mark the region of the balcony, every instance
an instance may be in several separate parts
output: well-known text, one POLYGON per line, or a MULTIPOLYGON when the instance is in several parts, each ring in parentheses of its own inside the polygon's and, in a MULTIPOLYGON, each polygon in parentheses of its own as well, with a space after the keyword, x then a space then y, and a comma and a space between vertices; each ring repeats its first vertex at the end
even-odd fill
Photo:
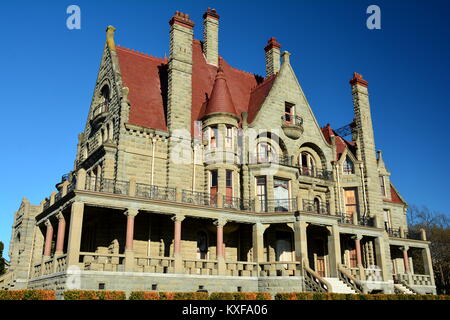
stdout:
POLYGON ((338 223, 345 224, 357 225, 364 226, 373 227, 375 226, 375 222, 374 218, 368 217, 361 217, 357 219, 354 219, 354 217, 345 213, 338 213, 339 218, 338 223))
POLYGON ((99 103, 93 108, 91 120, 90 121, 92 126, 94 126, 103 121, 107 116, 109 112, 109 105, 108 101, 104 101, 99 103))
POLYGON ((194 191, 184 190, 182 192, 182 197, 181 202, 191 204, 198 205, 202 206, 217 207, 217 195, 212 195, 208 193, 194 191))
POLYGON ((255 204, 254 200, 250 200, 236 197, 233 197, 223 196, 223 207, 226 208, 244 211, 255 211, 255 204))
POLYGON ((111 179, 102 178, 104 179, 94 178, 87 178, 86 181, 85 190, 92 191, 96 191, 98 192, 109 193, 127 195, 129 190, 129 182, 111 179))
POLYGON ((249 153, 249 164, 275 164, 279 165, 295 167, 294 162, 292 158, 284 155, 279 155, 275 153, 273 153, 266 155, 255 153, 249 153))
POLYGON ((176 201, 176 189, 174 188, 143 184, 137 182, 136 187, 136 196, 139 197, 151 199, 155 200, 172 201, 176 201))
POLYGON ((303 120, 302 118, 298 116, 289 115, 285 115, 281 117, 281 124, 283 131, 287 137, 288 137, 295 140, 299 139, 301 135, 303 132, 303 120))

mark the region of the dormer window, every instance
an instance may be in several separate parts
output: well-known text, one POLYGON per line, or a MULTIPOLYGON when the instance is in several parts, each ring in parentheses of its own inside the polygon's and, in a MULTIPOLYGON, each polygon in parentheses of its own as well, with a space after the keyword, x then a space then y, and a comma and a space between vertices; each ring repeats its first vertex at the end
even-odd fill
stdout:
POLYGON ((355 173, 354 168, 354 164, 352 160, 347 156, 344 162, 343 167, 343 174, 346 175, 350 175, 355 173))

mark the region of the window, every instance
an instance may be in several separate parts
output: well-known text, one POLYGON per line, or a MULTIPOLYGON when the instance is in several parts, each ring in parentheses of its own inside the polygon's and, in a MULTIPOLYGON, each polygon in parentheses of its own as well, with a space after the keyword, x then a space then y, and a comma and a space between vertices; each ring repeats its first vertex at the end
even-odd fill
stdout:
POLYGON ((384 221, 385 229, 387 230, 391 229, 391 219, 390 210, 388 209, 384 209, 383 212, 384 217, 384 221))
POLYGON ((257 187, 256 189, 258 201, 260 202, 261 207, 261 211, 266 211, 266 177, 264 176, 260 177, 257 177, 256 180, 257 187))
POLYGON ((380 180, 380 182, 381 192, 382 196, 386 197, 385 179, 384 176, 379 176, 380 180))
POLYGON ((218 171, 216 170, 212 170, 211 173, 211 181, 210 186, 212 187, 216 187, 217 189, 218 183, 218 171))
POLYGON ((227 204, 231 204, 232 203, 233 191, 233 171, 231 170, 226 170, 226 202, 227 204))
POLYGON ((229 126, 227 126, 226 129, 226 134, 225 145, 227 149, 233 149, 233 127, 229 126))
POLYGON ((274 188, 273 186, 275 204, 274 211, 289 211, 289 180, 277 178, 274 178, 274 188))
POLYGON ((219 137, 218 128, 215 126, 214 126, 210 128, 210 148, 217 148, 218 144, 218 135, 219 137))
POLYGON ((316 197, 315 199, 314 197, 314 208, 315 212, 320 214, 321 212, 321 203, 320 199, 316 197))
POLYGON ((315 161, 312 155, 307 152, 302 152, 299 158, 300 169, 302 175, 310 176, 314 176, 315 170, 315 161))
POLYGON ((357 214, 358 210, 357 192, 355 188, 350 188, 348 189, 344 189, 345 195, 345 211, 347 217, 351 222, 353 218, 353 216, 357 214))
POLYGON ((258 163, 265 163, 270 162, 274 160, 274 152, 272 147, 269 143, 265 142, 262 142, 258 144, 258 163))
POLYGON ((354 174, 354 165, 352 160, 347 156, 344 162, 343 167, 343 171, 344 175, 347 175, 354 174))
POLYGON ((232 175, 233 171, 231 170, 226 170, 226 187, 232 187, 232 175))
POLYGON ((99 283, 98 285, 98 289, 101 290, 105 290, 105 286, 106 288, 105 283, 99 283))
POLYGON ((290 103, 286 102, 285 103, 285 107, 284 118, 285 122, 290 123, 292 123, 294 114, 293 116, 294 105, 290 103))

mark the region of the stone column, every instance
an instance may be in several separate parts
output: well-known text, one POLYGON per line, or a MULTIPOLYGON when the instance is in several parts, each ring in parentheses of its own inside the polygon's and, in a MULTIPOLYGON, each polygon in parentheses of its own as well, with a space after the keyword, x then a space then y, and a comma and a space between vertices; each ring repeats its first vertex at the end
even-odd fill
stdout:
POLYGON ((65 235, 66 222, 63 214, 61 212, 56 216, 58 219, 58 223, 57 240, 56 245, 55 256, 58 256, 63 254, 64 247, 65 235))
POLYGON ((182 255, 181 250, 181 234, 182 228, 181 224, 185 217, 181 215, 177 215, 171 218, 174 222, 174 260, 175 258, 174 265, 175 273, 182 273, 184 272, 183 267, 182 255))
POLYGON ((263 238, 265 228, 264 227, 261 223, 255 223, 253 226, 252 236, 253 248, 253 261, 256 262, 264 262, 264 236, 263 238))
POLYGON ((360 281, 361 280, 365 280, 365 275, 364 268, 362 264, 362 258, 361 245, 361 241, 363 236, 359 235, 357 235, 352 238, 355 240, 355 245, 357 260, 357 267, 359 270, 360 281))
POLYGON ((330 270, 330 277, 338 277, 338 267, 341 263, 341 256, 340 239, 339 230, 337 224, 327 227, 327 228, 330 233, 328 236, 328 246, 330 270))
POLYGON ((295 253, 296 261, 299 261, 301 264, 303 260, 305 264, 309 266, 308 256, 307 243, 307 227, 308 223, 304 221, 300 221, 298 216, 297 218, 296 216, 296 220, 294 224, 294 239, 295 253))
POLYGON ((227 221, 222 219, 217 219, 214 223, 217 229, 216 253, 217 257, 218 265, 218 274, 220 275, 224 275, 226 270, 226 265, 224 255, 224 251, 223 232, 223 228, 227 221))
POLYGON ((386 250, 385 245, 389 243, 388 237, 386 233, 384 233, 384 236, 375 238, 375 252, 377 265, 379 266, 382 271, 382 275, 383 281, 388 281, 392 280, 392 276, 389 266, 388 268, 387 254, 386 250))
POLYGON ((53 228, 51 223, 49 219, 45 221, 46 229, 45 245, 44 250, 44 257, 49 258, 51 255, 51 247, 53 236, 53 228))
POLYGON ((134 252, 133 248, 134 230, 134 222, 135 218, 138 213, 138 210, 133 208, 129 208, 131 209, 127 209, 124 213, 126 215, 127 219, 126 237, 125 252, 125 271, 133 272, 134 270, 134 252))
POLYGON ((77 173, 76 178, 76 190, 85 190, 86 180, 86 173, 85 169, 81 168, 80 168, 77 173))
POLYGON ((434 287, 435 286, 434 273, 432 265, 432 262, 431 255, 429 247, 425 247, 427 248, 422 249, 422 255, 424 263, 424 269, 425 273, 431 277, 431 283, 434 287))
POLYGON ((74 265, 79 267, 79 259, 81 239, 82 231, 82 227, 84 211, 84 202, 74 202, 71 207, 71 212, 69 232, 68 240, 67 253, 67 267, 74 265))

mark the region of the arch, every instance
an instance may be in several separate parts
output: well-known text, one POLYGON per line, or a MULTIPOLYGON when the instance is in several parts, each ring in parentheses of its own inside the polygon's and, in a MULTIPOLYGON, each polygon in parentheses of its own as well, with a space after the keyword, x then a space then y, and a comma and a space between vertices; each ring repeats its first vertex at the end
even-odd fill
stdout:
POLYGON ((326 169, 327 167, 327 161, 324 153, 317 145, 308 142, 301 145, 296 156, 297 162, 300 166, 300 157, 302 153, 302 152, 306 152, 310 154, 313 159, 317 169, 326 169))
POLYGON ((197 259, 207 259, 208 257, 209 246, 208 243, 208 236, 206 232, 202 230, 201 230, 197 232, 197 259))
POLYGON ((267 131, 257 135, 255 141, 256 143, 254 148, 255 152, 254 153, 259 162, 277 162, 288 157, 288 153, 287 148, 283 140, 277 135, 273 133, 267 131))
POLYGON ((347 154, 343 163, 342 167, 343 173, 344 175, 348 175, 356 173, 355 172, 355 166, 353 161, 347 154))

